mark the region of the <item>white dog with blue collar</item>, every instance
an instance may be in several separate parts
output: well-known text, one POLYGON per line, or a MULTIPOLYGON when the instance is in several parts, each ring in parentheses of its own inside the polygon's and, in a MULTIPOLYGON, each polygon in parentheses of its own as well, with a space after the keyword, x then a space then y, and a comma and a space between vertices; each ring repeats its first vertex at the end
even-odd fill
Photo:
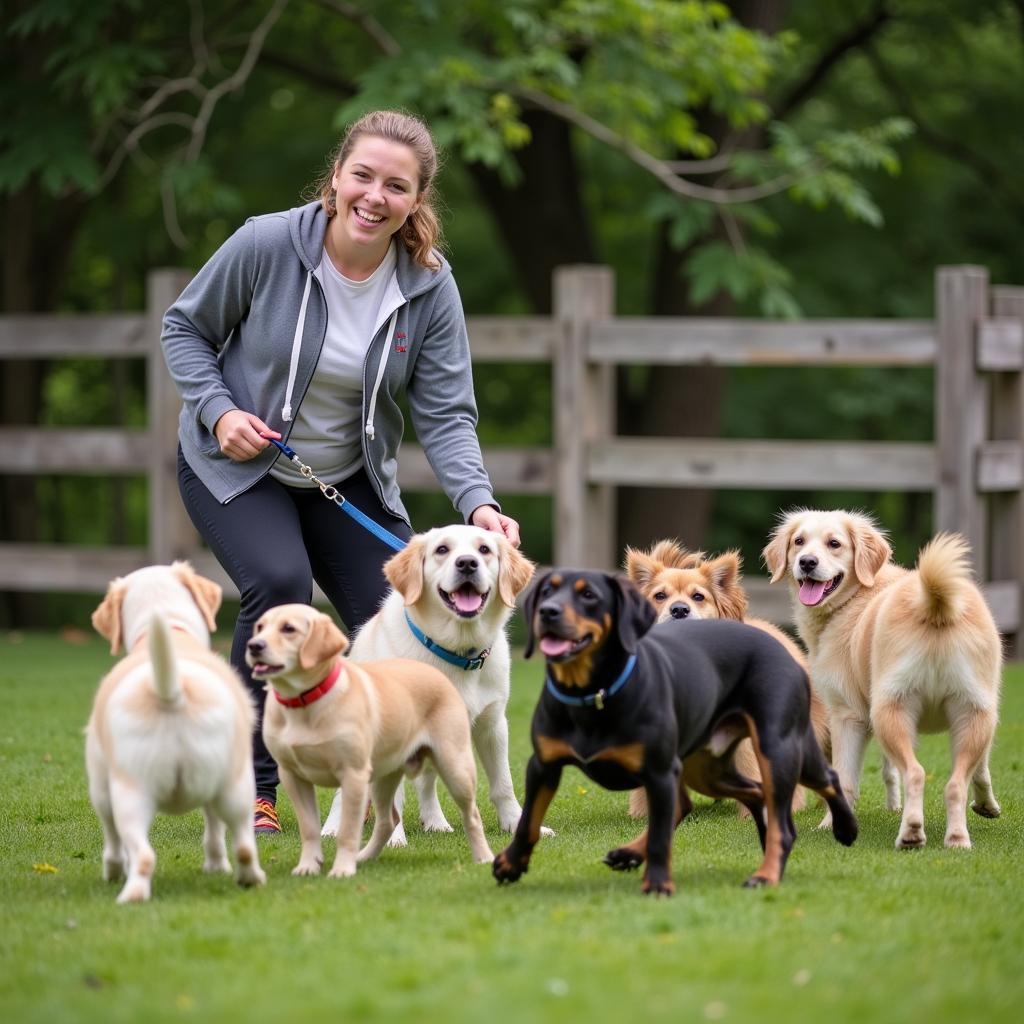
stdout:
MULTIPOLYGON (((406 547, 387 562, 383 569, 392 588, 378 612, 359 630, 348 655, 355 661, 408 658, 430 663, 448 676, 465 702, 471 723, 473 744, 489 781, 490 798, 495 807, 501 830, 513 831, 522 812, 514 791, 508 758, 508 731, 506 708, 510 691, 510 653, 505 627, 519 595, 532 578, 535 566, 501 535, 471 525, 451 525, 413 536, 406 547)), ((436 775, 429 764, 416 779, 421 819, 425 831, 452 831, 437 799, 436 775)), ((325 836, 336 835, 342 807, 338 793, 322 829, 325 836)), ((390 839, 389 846, 405 846, 408 840, 401 820, 390 839)), ((404 791, 398 790, 396 805, 401 815, 404 791)))

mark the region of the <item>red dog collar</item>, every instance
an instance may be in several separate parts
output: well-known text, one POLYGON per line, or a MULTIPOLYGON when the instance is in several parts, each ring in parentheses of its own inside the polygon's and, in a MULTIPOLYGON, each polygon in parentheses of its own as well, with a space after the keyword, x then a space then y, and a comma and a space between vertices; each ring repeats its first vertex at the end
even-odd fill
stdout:
POLYGON ((274 695, 278 702, 287 707, 301 707, 311 704, 329 692, 335 685, 340 675, 342 667, 340 660, 325 679, 314 687, 292 698, 282 697, 277 691, 273 690, 274 695))

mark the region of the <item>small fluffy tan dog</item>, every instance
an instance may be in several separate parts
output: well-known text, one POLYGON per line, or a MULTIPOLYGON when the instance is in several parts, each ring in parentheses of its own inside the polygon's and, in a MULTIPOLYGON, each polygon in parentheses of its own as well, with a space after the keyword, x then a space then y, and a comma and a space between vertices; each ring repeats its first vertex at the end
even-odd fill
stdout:
MULTIPOLYGON (((505 713, 510 691, 510 651, 504 629, 520 593, 530 581, 535 566, 501 535, 470 525, 450 525, 413 536, 408 545, 385 564, 384 572, 392 588, 378 611, 356 634, 349 657, 356 662, 405 657, 434 667, 449 679, 464 701, 472 726, 473 743, 487 777, 500 828, 508 832, 515 828, 521 811, 514 791, 508 759, 508 727, 505 713), (472 667, 463 667, 465 659, 480 658, 472 667), (427 646, 417 632, 434 646, 427 646)), ((416 780, 422 826, 428 831, 451 831, 436 795, 436 776, 429 764, 416 780)), ((401 814, 404 791, 397 792, 400 820, 388 845, 405 846, 407 841, 401 814)), ((340 817, 340 801, 336 797, 321 833, 334 836, 340 817)))
POLYGON ((245 656, 255 678, 269 681, 263 724, 264 743, 277 762, 282 783, 295 808, 303 847, 294 875, 318 875, 322 862, 319 813, 314 786, 341 786, 343 806, 331 878, 355 875, 357 862, 378 856, 398 822, 393 800, 404 775, 416 776, 429 756, 459 808, 475 863, 492 861, 475 798, 477 778, 465 705, 444 675, 421 662, 398 659, 357 664, 341 657, 349 642, 330 617, 306 605, 290 604, 270 609, 259 619, 245 656), (374 829, 365 848, 358 848, 369 795, 376 813, 374 829))
MULTIPOLYGON (((780 629, 764 619, 747 616, 748 599, 741 582, 742 559, 737 551, 729 551, 717 557, 708 557, 702 552, 689 552, 674 540, 664 540, 655 544, 649 552, 627 547, 624 567, 627 574, 658 612, 658 623, 673 619, 731 619, 744 622, 773 636, 809 675, 807 657, 797 644, 780 629)), ((823 750, 828 751, 829 745, 827 709, 811 689, 811 722, 816 737, 823 750)), ((758 763, 749 740, 744 740, 737 748, 734 761, 738 771, 751 778, 760 780, 758 763)), ((646 798, 642 789, 630 793, 630 814, 638 818, 646 814, 646 798)), ((793 810, 802 810, 806 804, 806 790, 798 786, 793 799, 793 810)), ((746 815, 746 809, 741 806, 740 813, 746 815)))
POLYGON ((898 809, 902 798, 892 764, 903 778, 906 800, 896 848, 913 848, 925 845, 923 806, 925 771, 914 753, 918 732, 951 731, 953 770, 945 789, 947 847, 971 847, 965 812, 968 780, 973 781, 975 813, 996 818, 1001 811, 992 790, 988 761, 997 721, 1002 656, 1000 638, 987 605, 972 579, 967 542, 954 533, 937 536, 920 553, 916 571, 891 563, 891 547, 869 516, 845 511, 798 510, 785 515, 762 554, 775 582, 786 576, 792 589, 797 627, 810 655, 813 679, 829 709, 834 763, 849 802, 856 800, 866 742, 873 731, 882 749, 887 808, 898 809))
POLYGON ((103 874, 108 881, 128 875, 117 901, 123 903, 149 900, 156 857, 147 837, 155 811, 180 814, 202 806, 205 818, 205 872, 231 872, 225 844, 225 824, 231 830, 239 885, 264 885, 265 877, 258 860, 253 827, 254 782, 251 743, 255 712, 242 683, 227 663, 210 650, 210 632, 222 597, 219 585, 198 575, 184 561, 168 566, 151 566, 112 581, 104 599, 92 616, 93 627, 111 644, 111 654, 118 655, 123 645, 129 654, 101 681, 86 731, 86 758, 90 796, 104 831, 103 874))

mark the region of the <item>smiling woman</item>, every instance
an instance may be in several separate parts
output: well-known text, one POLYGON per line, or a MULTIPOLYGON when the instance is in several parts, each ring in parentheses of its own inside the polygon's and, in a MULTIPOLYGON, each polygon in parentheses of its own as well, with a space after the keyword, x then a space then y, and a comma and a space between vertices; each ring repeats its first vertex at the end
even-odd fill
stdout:
MULTIPOLYGON (((518 547, 519 524, 501 513, 481 460, 468 340, 459 292, 448 264, 440 252, 440 226, 431 204, 438 159, 430 132, 420 120, 402 113, 376 110, 360 119, 344 135, 312 202, 288 211, 251 218, 214 254, 166 314, 162 339, 166 362, 184 401, 179 429, 179 486, 188 514, 242 595, 230 660, 262 706, 262 682, 254 682, 243 657, 256 620, 272 605, 310 602, 315 579, 353 634, 375 612, 387 588, 381 568, 392 549, 335 510, 268 439, 287 439, 322 482, 337 487, 348 501, 390 532, 408 540, 413 531, 397 484, 397 459, 404 423, 397 399, 405 391, 416 433, 461 519, 497 533, 518 547)), ((280 831, 274 807, 278 775, 257 723, 255 738, 259 831, 280 831)))

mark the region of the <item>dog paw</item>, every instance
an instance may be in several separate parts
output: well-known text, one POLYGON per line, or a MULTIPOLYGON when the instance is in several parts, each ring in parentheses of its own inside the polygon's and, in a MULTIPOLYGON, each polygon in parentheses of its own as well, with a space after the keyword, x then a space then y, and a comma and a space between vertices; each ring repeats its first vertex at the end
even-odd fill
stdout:
POLYGON ((399 822, 386 844, 387 848, 394 849, 404 848, 408 846, 408 841, 403 823, 399 822))
POLYGON ((901 831, 896 840, 895 845, 896 849, 901 850, 906 850, 919 849, 925 846, 927 841, 925 831, 922 823, 913 823, 905 826, 901 831))
POLYGON ((947 834, 945 838, 944 844, 946 848, 971 849, 972 844, 968 834, 965 832, 955 831, 947 834))
POLYGON ((321 838, 329 838, 336 839, 337 835, 337 824, 327 820, 324 824, 321 830, 321 838))
POLYGON ((203 871, 208 874, 221 873, 225 873, 230 874, 232 869, 229 861, 226 856, 219 858, 214 858, 208 859, 204 862, 203 871))
POLYGON ((144 879, 135 879, 127 883, 121 891, 117 898, 117 904, 123 904, 149 901, 150 896, 150 885, 148 880, 144 879))
POLYGON ((356 874, 356 864, 354 860, 340 863, 336 862, 328 873, 328 878, 338 879, 351 877, 356 874))
POLYGON ((769 887, 776 884, 770 879, 764 876, 758 874, 754 874, 747 878, 743 884, 743 888, 754 888, 769 887))
POLYGON ((316 876, 320 874, 321 866, 321 861, 318 860, 314 861, 300 861, 298 865, 290 873, 294 876, 316 876))
POLYGON ((986 803, 973 802, 970 809, 980 816, 991 819, 998 818, 1001 813, 1001 806, 993 800, 986 803))
POLYGON ((621 871, 635 870, 644 862, 644 857, 635 850, 629 847, 621 847, 609 851, 603 859, 603 863, 609 866, 612 870, 621 871))
POLYGON ((527 865, 525 861, 515 862, 510 858, 507 849, 495 857, 492 866, 492 874, 499 883, 511 883, 517 881, 527 870, 527 865))
POLYGON ((662 896, 667 897, 672 896, 675 892, 675 886, 670 878, 652 878, 649 876, 644 879, 642 886, 642 891, 645 895, 662 896))
POLYGON ((422 828, 426 832, 451 833, 454 829, 442 814, 441 816, 421 819, 422 828))
POLYGON ((831 830, 832 826, 832 815, 831 811, 828 811, 816 828, 820 830, 831 830))
POLYGON ((265 885, 267 880, 265 872, 261 868, 250 865, 239 870, 236 880, 238 885, 244 887, 256 887, 265 885))

